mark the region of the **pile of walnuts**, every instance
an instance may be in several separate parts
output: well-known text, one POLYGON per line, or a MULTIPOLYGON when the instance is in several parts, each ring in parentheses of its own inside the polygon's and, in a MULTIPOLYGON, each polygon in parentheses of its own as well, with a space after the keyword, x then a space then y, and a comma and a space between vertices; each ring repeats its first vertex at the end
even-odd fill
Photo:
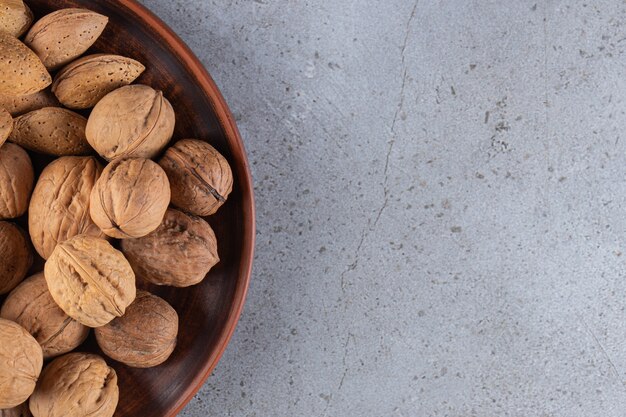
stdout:
POLYGON ((200 217, 213 214, 223 205, 232 189, 233 177, 229 164, 221 154, 205 141, 185 138, 170 145, 175 125, 175 111, 163 93, 146 85, 132 84, 146 68, 139 61, 119 55, 95 54, 82 57, 106 28, 108 17, 83 9, 62 9, 47 15, 33 24, 33 12, 20 0, 0 0, 0 294, 6 297, 0 309, 0 416, 71 417, 111 417, 118 404, 117 375, 101 356, 76 351, 94 328, 95 339, 106 356, 127 366, 141 368, 157 366, 167 360, 177 346, 178 314, 164 299, 136 288, 136 277, 152 284, 185 287, 201 282, 213 266, 219 262, 216 237, 210 225, 200 217), (28 152, 57 156, 37 178, 28 152), (29 277, 35 255, 33 249, 45 262, 44 270, 29 277), (11 220, 27 215, 28 233, 11 220))

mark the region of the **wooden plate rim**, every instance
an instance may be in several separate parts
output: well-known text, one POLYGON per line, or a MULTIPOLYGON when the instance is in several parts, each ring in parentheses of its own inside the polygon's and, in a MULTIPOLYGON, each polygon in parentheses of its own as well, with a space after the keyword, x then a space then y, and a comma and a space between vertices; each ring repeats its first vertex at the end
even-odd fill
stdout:
POLYGON ((190 72, 207 95, 232 150, 234 155, 239 155, 243 168, 244 177, 240 179, 239 185, 242 186, 242 206, 245 212, 243 247, 241 255, 242 259, 233 301, 227 320, 216 346, 212 353, 198 365, 199 371, 179 399, 169 407, 166 416, 173 417, 180 412, 200 389, 221 358, 233 334, 243 309, 250 280, 254 253, 256 232, 255 217, 256 219, 252 178, 243 142, 231 112, 214 81, 197 57, 184 42, 164 22, 145 7, 134 0, 119 0, 119 4, 133 13, 163 39, 180 61, 190 72))

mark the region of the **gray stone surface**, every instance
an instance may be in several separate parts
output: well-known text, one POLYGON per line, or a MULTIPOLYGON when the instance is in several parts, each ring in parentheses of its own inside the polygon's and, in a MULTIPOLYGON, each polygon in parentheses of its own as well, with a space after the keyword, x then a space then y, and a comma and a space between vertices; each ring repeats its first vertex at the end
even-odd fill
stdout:
POLYGON ((626 281, 624 277, 626 209, 626 111, 626 4, 616 0, 529 1, 287 0, 145 0, 197 53, 218 83, 236 116, 248 150, 255 179, 258 210, 258 248, 249 300, 236 333, 217 370, 181 416, 624 416, 626 408, 626 281))

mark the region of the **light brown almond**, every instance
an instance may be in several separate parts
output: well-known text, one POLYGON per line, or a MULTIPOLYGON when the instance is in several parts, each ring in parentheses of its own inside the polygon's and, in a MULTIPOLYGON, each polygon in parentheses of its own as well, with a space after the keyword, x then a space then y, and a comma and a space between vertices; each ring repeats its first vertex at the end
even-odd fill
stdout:
POLYGON ((10 115, 8 111, 1 107, 0 108, 0 147, 4 143, 9 136, 13 128, 13 119, 11 115, 10 115))
POLYGON ((0 0, 0 28, 16 37, 22 36, 29 28, 33 21, 33 14, 29 7, 21 0, 0 0))
POLYGON ((106 95, 114 90, 131 83, 138 78, 145 69, 144 65, 133 59, 117 55, 95 54, 78 59, 61 70, 56 76, 52 86, 52 91, 64 106, 75 109, 84 109, 93 107, 106 95))
POLYGON ((18 96, 4 95, 0 95, 0 107, 4 108, 14 117, 16 117, 34 110, 40 109, 44 107, 59 107, 60 104, 52 92, 48 88, 32 94, 18 96))
POLYGON ((85 128, 87 120, 83 116, 66 109, 54 107, 47 107, 30 112, 14 119, 14 127, 9 140, 20 145, 25 148, 37 152, 59 156, 78 155, 87 155, 91 150, 85 138, 85 128))
POLYGON ((108 22, 108 17, 86 9, 69 8, 56 11, 45 16, 34 24, 25 37, 25 43, 40 57, 46 68, 53 70, 69 63, 84 53, 98 39, 108 22))
POLYGON ((21 42, 9 33, 0 31, 0 94, 16 96, 35 93, 42 90, 51 84, 52 80, 50 75, 36 54, 21 42))

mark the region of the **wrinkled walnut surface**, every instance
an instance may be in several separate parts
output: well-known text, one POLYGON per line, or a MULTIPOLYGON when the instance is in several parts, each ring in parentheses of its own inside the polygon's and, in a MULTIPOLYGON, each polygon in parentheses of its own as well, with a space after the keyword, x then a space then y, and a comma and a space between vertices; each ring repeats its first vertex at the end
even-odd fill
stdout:
POLYGON ((104 233, 99 229, 91 219, 89 212, 90 195, 93 188, 102 171, 102 167, 95 157, 63 157, 54 161, 45 168, 39 178, 32 195, 29 210, 29 232, 33 245, 42 258, 47 259, 58 243, 80 234, 86 234, 97 237, 105 237, 104 233))
POLYGON ((23 327, 35 338, 42 348, 45 360, 71 351, 80 345, 88 335, 89 329, 68 316, 60 309, 51 296, 43 272, 26 279, 9 294, 0 311, 0 317, 17 323, 23 327))
POLYGON ((18 406, 8 409, 0 409, 0 417, 32 417, 28 405, 28 401, 18 406))
POLYGON ((144 291, 138 291, 137 298, 128 308, 124 316, 115 319, 108 324, 95 330, 97 342, 105 354, 115 360, 132 367, 143 368, 154 367, 166 361, 175 348, 178 331, 178 316, 175 310, 163 299, 144 291))
POLYGON ((122 253, 115 249, 105 240, 85 235, 79 235, 57 245, 55 249, 45 265, 44 271, 49 290, 54 300, 67 315, 89 327, 99 327, 106 324, 116 317, 122 316, 134 299, 136 294, 134 273, 122 253))
POLYGON ((34 417, 112 417, 118 404, 119 394, 116 372, 106 364, 102 358, 96 355, 81 353, 71 353, 53 360, 43 371, 39 383, 29 402, 30 409, 34 417))
POLYGON ((108 160, 123 157, 133 157, 152 158, 158 155, 170 140, 173 134, 175 123, 175 115, 171 105, 161 92, 144 85, 130 85, 118 89, 108 94, 97 103, 89 118, 86 130, 87 139, 93 148, 103 157, 108 160))
POLYGON ((9 320, 0 319, 0 409, 16 407, 26 401, 33 391, 43 365, 43 356, 41 348, 37 342, 24 328, 9 320))
POLYGON ((0 148, 0 220, 17 218, 24 214, 27 210, 34 182, 34 172, 31 160, 27 153, 20 146, 6 142, 0 148))
POLYGON ((216 212, 224 203, 232 190, 233 182, 233 177, 231 169, 227 161, 217 150, 207 143, 199 140, 191 139, 185 139, 178 142, 168 149, 159 163, 166 172, 171 184, 172 204, 187 212, 201 216, 207 216, 216 212))
POLYGON ((165 173, 154 161, 138 158, 116 159, 106 167, 91 193, 90 209, 91 217, 107 236, 121 239, 142 237, 155 230, 160 224, 164 216, 170 201, 170 185, 165 173))
POLYGON ((168 209, 161 225, 153 232, 141 238, 123 240, 121 244, 122 250, 137 275, 148 281, 158 285, 169 285, 179 287, 185 287, 197 284, 203 280, 211 268, 219 262, 216 237, 210 225, 200 217, 189 215, 174 209, 168 209))
POLYGON ((0 221, 0 294, 4 294, 9 292, 23 280, 32 264, 33 260, 33 255, 25 233, 20 227, 10 222, 0 221))

